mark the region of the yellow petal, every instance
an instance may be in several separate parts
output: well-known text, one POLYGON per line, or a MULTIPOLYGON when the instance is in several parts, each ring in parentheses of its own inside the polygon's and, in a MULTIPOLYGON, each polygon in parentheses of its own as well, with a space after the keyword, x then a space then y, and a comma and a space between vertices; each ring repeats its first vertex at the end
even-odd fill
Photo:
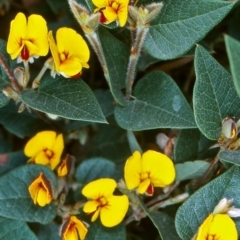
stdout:
POLYGON ((98 217, 100 213, 100 208, 96 210, 92 216, 91 221, 92 222, 94 222, 98 217))
POLYGON ((103 225, 107 227, 112 227, 117 225, 122 221, 126 214, 129 206, 129 201, 127 196, 125 195, 121 196, 112 196, 107 199, 108 203, 107 205, 101 208, 100 213, 100 218, 103 225))
POLYGON ((236 240, 238 239, 238 235, 235 223, 234 222, 227 214, 219 214, 215 215, 211 224, 208 234, 211 236, 211 235, 215 236, 216 239, 221 239, 226 240, 224 239, 232 240, 236 240))
POLYGON ((44 151, 40 151, 36 156, 37 157, 35 157, 33 162, 36 164, 45 165, 49 165, 50 161, 50 160, 44 151))
POLYGON ((99 8, 103 8, 107 6, 108 4, 108 0, 92 0, 93 4, 97 7, 99 8))
POLYGON ((142 168, 143 172, 149 172, 150 174, 150 179, 152 184, 157 187, 164 187, 170 184, 174 181, 175 177, 175 170, 174 165, 170 158, 169 158, 165 155, 155 151, 150 150, 146 152, 145 152, 142 157, 142 168))
POLYGON ((27 31, 27 39, 32 41, 36 48, 32 49, 28 48, 29 52, 30 52, 30 56, 34 55, 43 56, 47 55, 49 47, 47 35, 48 29, 47 31, 47 26, 46 22, 43 17, 39 15, 33 14, 28 18, 27 31))
POLYGON ((120 10, 118 12, 118 14, 117 12, 120 27, 122 27, 126 24, 128 16, 128 5, 123 5, 125 6, 122 6, 120 10))
POLYGON ((53 156, 50 161, 50 166, 53 171, 58 164, 59 164, 64 146, 63 135, 61 134, 59 134, 55 140, 53 146, 51 150, 53 151, 53 156))
POLYGON ((111 7, 108 6, 103 10, 102 11, 105 17, 108 21, 108 23, 110 23, 116 20, 117 20, 118 16, 116 11, 111 7))
POLYGON ((49 31, 48 36, 49 45, 51 53, 53 58, 54 64, 55 69, 53 69, 57 72, 59 71, 60 61, 57 45, 56 44, 52 34, 52 31, 49 31))
POLYGON ((85 213, 92 213, 96 211, 99 205, 99 202, 97 201, 89 201, 84 205, 83 210, 85 213))
POLYGON ((47 192, 44 188, 40 188, 38 193, 37 200, 37 204, 38 202, 39 206, 43 206, 42 207, 51 202, 51 198, 49 196, 47 192))
POLYGON ((131 190, 138 187, 140 183, 140 175, 142 171, 141 162, 141 156, 140 152, 136 151, 135 151, 131 157, 127 159, 124 169, 124 176, 127 188, 130 190, 131 190))
POLYGON ((18 13, 13 21, 11 22, 10 31, 7 43, 7 52, 10 54, 12 59, 14 59, 20 54, 22 47, 23 49, 22 39, 26 39, 27 29, 26 17, 25 16, 23 13, 18 13))
POLYGON ((150 184, 151 183, 149 178, 146 179, 142 182, 140 184, 138 188, 138 192, 141 194, 145 193, 147 190, 150 184))
POLYGON ((72 57, 73 58, 69 58, 65 60, 65 61, 60 64, 58 72, 68 76, 69 77, 74 76, 81 72, 82 68, 82 65, 80 61, 79 60, 79 59, 72 57))
POLYGON ((209 231, 210 226, 213 220, 213 214, 210 214, 204 221, 200 227, 199 228, 196 240, 201 240, 206 239, 207 236, 209 231))
POLYGON ((37 153, 45 149, 52 149, 55 141, 56 135, 57 134, 53 131, 44 131, 37 133, 35 136, 28 141, 24 149, 24 151, 25 155, 29 157, 33 157, 37 155, 37 153))
POLYGON ((70 229, 64 234, 63 239, 64 240, 78 240, 78 236, 77 229, 73 227, 74 228, 70 229))
POLYGON ((109 196, 113 193, 117 185, 115 180, 108 178, 103 178, 91 182, 86 185, 82 190, 82 194, 86 197, 91 199, 95 199, 95 200, 103 196, 107 198, 109 196))

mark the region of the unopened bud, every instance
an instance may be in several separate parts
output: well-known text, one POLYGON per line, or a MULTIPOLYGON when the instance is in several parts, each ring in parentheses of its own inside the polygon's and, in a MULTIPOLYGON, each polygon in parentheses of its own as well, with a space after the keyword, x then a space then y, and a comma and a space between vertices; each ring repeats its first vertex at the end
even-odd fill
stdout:
POLYGON ((14 100, 15 101, 16 101, 20 100, 19 95, 11 88, 13 87, 8 86, 6 87, 4 87, 2 91, 4 95, 14 100))
POLYGON ((213 214, 214 215, 223 213, 227 213, 228 212, 233 201, 233 199, 227 200, 227 198, 223 198, 217 205, 214 209, 213 214))
POLYGON ((237 133, 237 127, 235 121, 231 118, 225 118, 222 123, 222 132, 226 138, 232 139, 232 138, 236 137, 237 133))

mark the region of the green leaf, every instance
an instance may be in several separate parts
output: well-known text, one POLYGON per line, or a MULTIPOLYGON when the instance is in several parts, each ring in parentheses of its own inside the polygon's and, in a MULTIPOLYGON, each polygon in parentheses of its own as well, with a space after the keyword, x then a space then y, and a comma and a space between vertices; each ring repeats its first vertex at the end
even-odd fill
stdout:
POLYGON ((142 150, 138 142, 137 141, 137 140, 133 132, 129 130, 127 132, 128 143, 129 141, 129 146, 131 150, 132 153, 136 151, 140 151, 138 152, 142 153, 142 150))
POLYGON ((210 165, 211 164, 205 161, 195 160, 197 161, 181 163, 175 165, 176 173, 176 180, 178 181, 182 181, 184 180, 198 178, 203 176, 204 174, 208 169, 210 165))
POLYGON ((222 128, 222 120, 226 117, 236 117, 238 120, 240 117, 240 99, 235 90, 232 79, 228 72, 211 56, 209 54, 205 49, 198 45, 196 52, 195 59, 196 82, 194 88, 193 99, 193 103, 196 122, 199 128, 204 135, 208 138, 212 140, 218 139, 222 128))
POLYGON ((9 104, 2 108, 0 108, 0 122, 4 127, 7 130, 12 133, 21 138, 23 138, 27 136, 32 136, 38 132, 42 130, 45 130, 50 129, 52 128, 48 125, 34 113, 29 113, 27 109, 25 109, 22 113, 18 113, 18 106, 12 101, 10 101, 9 104))
POLYGON ((45 207, 41 207, 33 204, 33 201, 30 196, 28 189, 28 187, 39 174, 42 171, 46 177, 52 181, 54 187, 56 188, 57 184, 56 178, 53 172, 48 168, 44 166, 33 164, 29 164, 22 167, 17 168, 11 171, 0 178, 0 216, 5 217, 11 219, 32 222, 38 222, 44 224, 48 223, 55 217, 56 213, 56 207, 52 204, 46 205, 45 207))
MULTIPOLYGON (((105 117, 107 117, 113 114, 115 106, 114 104, 114 100, 110 91, 109 90, 105 91, 100 89, 95 91, 94 90, 94 94, 97 99, 99 104, 100 104, 102 111, 105 117)), ((82 127, 92 124, 90 122, 80 121, 72 121, 72 122, 65 126, 64 131, 73 131, 81 128, 82 127)))
POLYGON ((222 161, 226 162, 231 163, 237 166, 240 166, 240 151, 236 151, 224 150, 226 151, 221 151, 219 154, 219 159, 222 161))
POLYGON ((45 239, 54 240, 61 240, 61 237, 59 235, 59 226, 57 224, 51 223, 52 224, 42 225, 38 226, 38 227, 37 231, 35 231, 38 238, 38 240, 47 240, 45 239))
POLYGON ((53 79, 51 76, 46 76, 42 81, 37 91, 35 90, 26 90, 21 93, 21 97, 22 101, 34 109, 44 112, 60 116, 68 119, 79 120, 94 122, 106 123, 105 117, 104 117, 100 107, 90 88, 86 85, 84 81, 79 79, 77 80, 69 80, 59 76, 53 79))
POLYGON ((22 151, 17 151, 19 152, 14 152, 2 154, 0 154, 1 158, 5 158, 7 162, 6 163, 6 164, 1 163, 0 171, 0 175, 1 177, 4 173, 5 174, 11 170, 24 164, 27 162, 27 158, 22 151))
POLYGON ((20 240, 37 240, 37 238, 34 234, 29 228, 27 224, 27 223, 21 221, 8 219, 6 218, 0 217, 0 230, 1 228, 0 235, 0 239, 3 240, 15 239, 20 240))
POLYGON ((101 178, 113 178, 115 174, 116 170, 116 164, 104 158, 96 157, 97 158, 88 159, 82 162, 77 168, 75 174, 77 181, 83 184, 86 184, 94 180, 101 178))
POLYGON ((92 140, 92 148, 88 157, 95 157, 97 156, 105 158, 115 162, 116 163, 121 163, 125 162, 128 157, 131 156, 131 153, 126 135, 126 131, 122 129, 117 126, 107 125, 100 125, 98 126, 99 130, 97 134, 96 134, 92 140))
POLYGON ((178 87, 170 77, 164 73, 159 71, 155 71, 148 74, 141 79, 137 84, 134 90, 134 94, 135 100, 129 101, 125 107, 119 106, 115 107, 115 116, 116 120, 121 127, 128 130, 136 131, 159 128, 194 128, 196 127, 192 111, 186 100, 178 87))
POLYGON ((230 64, 231 71, 233 79, 234 84, 237 92, 240 97, 240 60, 239 55, 240 57, 240 42, 239 42, 232 38, 226 35, 225 38, 226 47, 229 60, 230 64))
MULTIPOLYGON (((239 184, 240 178, 240 171, 239 167, 234 166, 226 172, 203 187, 195 193, 181 206, 177 212, 175 222, 177 231, 182 240, 188 240, 192 238, 197 231, 199 227, 206 217, 211 213, 212 213, 216 205, 224 198, 233 199, 233 204, 236 208, 240 208, 240 200, 239 196, 240 192, 239 184)), ((233 219, 236 223, 240 222, 239 218, 233 219)))
POLYGON ((98 220, 90 225, 89 231, 86 237, 86 240, 126 240, 126 232, 124 224, 121 224, 115 227, 107 228, 103 226, 102 225, 98 220))
POLYGON ((153 211, 148 210, 142 201, 141 199, 140 202, 141 206, 145 212, 151 220, 157 229, 162 240, 180 240, 180 239, 177 234, 174 223, 174 221, 171 217, 164 213, 163 212, 153 211))
POLYGON ((152 23, 144 44, 150 54, 156 58, 167 60, 168 59, 172 59, 180 56, 192 48, 196 42, 198 42, 215 26, 227 15, 234 5, 233 3, 213 0, 205 1, 207 0, 163 0, 163 8, 157 18, 152 23))
POLYGON ((184 129, 180 131, 177 137, 176 141, 174 145, 174 162, 177 163, 183 163, 183 162, 192 160, 197 159, 198 153, 198 145, 200 138, 200 131, 197 129, 184 129))
POLYGON ((127 46, 116 38, 105 29, 103 27, 99 27, 98 32, 99 37, 104 55, 109 75, 109 83, 110 89, 115 99, 119 104, 123 105, 127 104, 124 96, 121 90, 125 85, 126 74, 128 65, 128 60, 130 52, 127 46))

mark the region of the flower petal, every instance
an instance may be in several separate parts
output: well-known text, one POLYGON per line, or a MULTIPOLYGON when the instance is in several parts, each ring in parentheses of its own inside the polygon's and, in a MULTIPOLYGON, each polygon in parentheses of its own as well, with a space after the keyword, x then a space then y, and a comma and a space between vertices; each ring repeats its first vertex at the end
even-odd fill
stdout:
POLYGON ((149 178, 146 179, 142 182, 140 184, 138 188, 138 192, 141 194, 145 193, 147 190, 150 184, 151 183, 149 178))
POLYGON ((53 58, 54 64, 55 69, 54 69, 57 73, 59 70, 60 62, 59 53, 58 55, 58 50, 57 46, 53 37, 52 31, 49 31, 48 36, 49 45, 51 53, 53 58))
POLYGON ((67 59, 63 62, 61 62, 61 63, 58 70, 59 73, 63 73, 64 76, 68 76, 69 77, 74 76, 79 73, 80 73, 82 69, 82 65, 80 61, 78 61, 80 60, 74 57, 72 57, 67 59))
POLYGON ((93 4, 97 7, 99 8, 103 8, 107 6, 108 4, 108 0, 92 0, 93 4))
POLYGON ((131 157, 127 159, 124 169, 124 176, 126 184, 128 189, 131 190, 138 187, 140 183, 140 175, 142 170, 141 163, 141 156, 140 152, 136 151, 135 151, 131 157))
POLYGON ((37 155, 37 153, 45 149, 52 149, 55 141, 56 135, 57 134, 53 131, 44 131, 37 133, 35 136, 28 141, 24 149, 24 151, 25 155, 29 157, 33 157, 37 155))
POLYGON ((100 213, 100 208, 96 210, 92 216, 91 221, 92 222, 94 222, 98 217, 100 213))
POLYGON ((48 194, 46 190, 44 188, 40 188, 38 193, 37 200, 38 205, 42 207, 45 206, 45 205, 50 203, 52 199, 51 198, 48 194))
POLYGON ((100 218, 103 225, 107 227, 111 227, 115 226, 121 222, 125 216, 127 212, 129 205, 129 201, 127 196, 125 195, 121 196, 112 196, 107 199, 108 203, 109 204, 101 208, 100 213, 100 218))
POLYGON ((124 5, 124 7, 123 5, 119 11, 118 10, 117 16, 118 14, 118 19, 120 27, 122 27, 126 24, 128 16, 128 5, 124 5))
POLYGON ((75 31, 73 29, 64 27, 65 28, 62 28, 58 29, 56 36, 57 45, 59 53, 64 53, 68 55, 67 59, 68 58, 72 58, 72 57, 76 58, 81 62, 85 62, 85 63, 89 60, 90 54, 90 52, 87 44, 83 38, 75 31))
POLYGON ((22 39, 26 39, 27 29, 26 17, 25 16, 23 13, 18 13, 15 18, 11 23, 10 31, 7 43, 7 51, 11 56, 12 59, 15 59, 20 53, 23 47, 22 40, 22 39))
POLYGON ((96 211, 99 205, 99 202, 97 201, 89 201, 84 205, 83 210, 85 213, 92 213, 96 211))
POLYGON ((59 134, 55 140, 53 147, 51 150, 53 151, 53 156, 50 161, 50 164, 51 170, 54 170, 57 165, 59 164, 64 146, 63 135, 61 134, 59 134))
POLYGON ((143 172, 149 172, 150 174, 150 178, 153 185, 157 187, 164 187, 170 184, 174 181, 175 177, 175 170, 174 165, 170 158, 169 158, 165 155, 155 151, 149 150, 142 155, 142 168, 143 172))
POLYGON ((200 227, 199 228, 196 240, 199 240, 206 239, 207 235, 208 235, 209 229, 213 220, 213 214, 210 214, 204 221, 200 227))
POLYGON ((82 194, 86 197, 91 199, 95 199, 95 200, 103 196, 107 198, 109 196, 113 193, 117 185, 115 180, 108 178, 103 178, 91 182, 86 185, 82 190, 82 194))
POLYGON ((108 21, 108 23, 110 23, 118 19, 118 16, 115 10, 111 7, 108 6, 103 10, 102 11, 105 17, 108 21))
POLYGON ((238 235, 235 223, 234 222, 227 214, 218 214, 214 216, 213 220, 208 233, 210 235, 215 235, 216 237, 216 239, 227 239, 236 240, 238 239, 238 235))
POLYGON ((48 157, 44 151, 40 151, 35 157, 33 160, 34 163, 37 164, 45 165, 49 165, 50 161, 48 157))
POLYGON ((43 17, 39 15, 33 14, 28 18, 27 31, 27 39, 31 41, 36 48, 28 48, 29 52, 30 52, 30 56, 34 55, 43 56, 47 55, 49 47, 47 35, 48 31, 46 22, 43 17))

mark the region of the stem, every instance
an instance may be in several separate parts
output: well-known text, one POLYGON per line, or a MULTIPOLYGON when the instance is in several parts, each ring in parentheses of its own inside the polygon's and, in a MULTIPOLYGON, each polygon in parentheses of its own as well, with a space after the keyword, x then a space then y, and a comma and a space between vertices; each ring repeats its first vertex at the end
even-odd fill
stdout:
POLYGON ((149 30, 149 27, 137 27, 136 36, 134 44, 131 50, 131 55, 130 53, 128 68, 126 78, 126 99, 129 100, 132 92, 132 87, 134 82, 136 67, 140 54, 145 37, 149 30))
POLYGON ((8 77, 9 77, 11 84, 12 88, 18 93, 20 93, 22 90, 10 69, 3 57, 1 53, 0 55, 0 63, 8 77))
POLYGON ((27 78, 24 80, 27 80, 22 83, 24 84, 22 85, 27 86, 28 82, 30 78, 29 64, 28 61, 23 61, 25 71, 26 77, 27 78))
POLYGON ((37 76, 34 80, 32 84, 32 88, 36 88, 40 85, 41 79, 44 74, 49 67, 48 66, 44 64, 41 70, 37 76))
POLYGON ((105 60, 103 56, 104 56, 102 48, 97 35, 95 32, 91 34, 85 34, 85 35, 89 41, 95 52, 98 58, 103 70, 104 74, 105 77, 108 83, 109 83, 110 80, 108 71, 107 66, 105 60))

